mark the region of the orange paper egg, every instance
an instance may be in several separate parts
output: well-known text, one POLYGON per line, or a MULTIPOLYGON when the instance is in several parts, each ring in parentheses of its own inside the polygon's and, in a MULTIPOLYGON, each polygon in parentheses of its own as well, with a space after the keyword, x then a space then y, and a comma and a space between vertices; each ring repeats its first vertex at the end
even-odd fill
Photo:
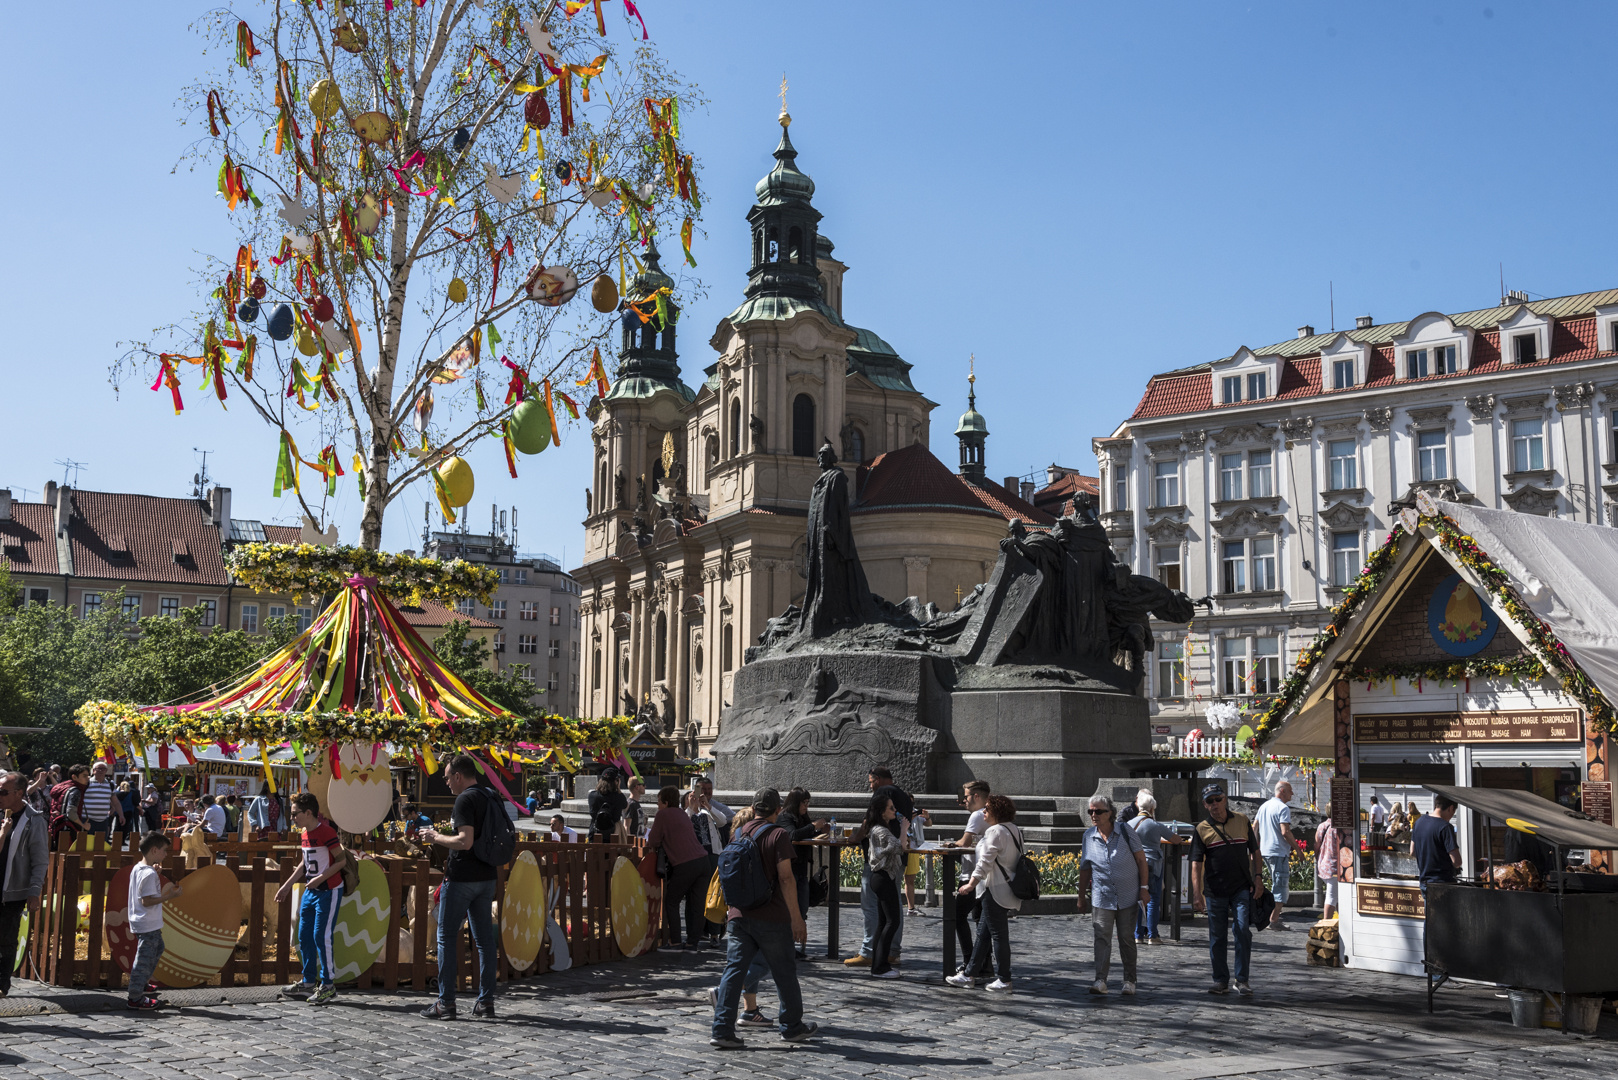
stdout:
POLYGON ((233 951, 241 921, 241 899, 238 881, 234 872, 218 864, 209 864, 191 873, 180 881, 181 894, 163 904, 165 950, 153 977, 160 983, 173 989, 199 986, 218 973, 233 951))

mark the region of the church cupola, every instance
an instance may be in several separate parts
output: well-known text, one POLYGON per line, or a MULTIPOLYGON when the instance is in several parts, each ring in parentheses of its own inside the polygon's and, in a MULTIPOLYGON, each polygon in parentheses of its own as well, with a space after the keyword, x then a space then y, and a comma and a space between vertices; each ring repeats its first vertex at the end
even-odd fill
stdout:
POLYGON ((815 188, 813 180, 796 167, 796 151, 787 132, 792 119, 783 106, 779 119, 782 128, 781 141, 773 154, 778 164, 755 186, 756 202, 748 214, 752 237, 752 255, 746 297, 775 296, 814 300, 822 299, 820 276, 817 266, 817 224, 822 215, 810 204, 815 188))
POLYGON ((986 481, 985 460, 985 445, 989 433, 985 418, 975 408, 975 369, 969 373, 969 387, 968 410, 961 416, 955 433, 960 443, 960 476, 973 483, 980 484, 986 481))
POLYGON ((620 316, 621 338, 617 375, 607 400, 629 397, 648 397, 661 388, 674 389, 689 401, 695 394, 681 383, 676 346, 676 330, 680 309, 666 293, 659 297, 660 290, 672 288, 674 282, 661 268, 655 238, 650 241, 644 257, 644 268, 636 275, 627 292, 620 316))

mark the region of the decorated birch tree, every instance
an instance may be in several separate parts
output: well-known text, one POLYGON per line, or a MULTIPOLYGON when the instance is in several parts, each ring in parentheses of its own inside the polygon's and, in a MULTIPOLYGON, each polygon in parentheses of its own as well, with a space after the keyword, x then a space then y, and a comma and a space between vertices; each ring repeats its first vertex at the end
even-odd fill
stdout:
POLYGON ((680 144, 680 106, 694 97, 655 50, 634 0, 574 0, 501 4, 498 0, 270 0, 251 19, 216 11, 202 26, 226 57, 217 72, 184 92, 208 131, 191 149, 201 166, 217 170, 220 205, 240 235, 237 251, 204 267, 199 310, 127 352, 115 376, 137 368, 179 413, 196 388, 225 408, 250 407, 273 433, 273 492, 294 491, 310 521, 325 526, 317 493, 355 482, 363 497, 360 545, 378 549, 387 507, 415 480, 429 478, 448 521, 472 499, 473 478, 462 454, 479 439, 502 439, 512 477, 521 454, 537 453, 562 435, 559 423, 608 387, 600 351, 619 320, 658 323, 669 314, 662 294, 633 305, 620 297, 653 235, 679 236, 687 261, 699 206, 696 163, 680 144))

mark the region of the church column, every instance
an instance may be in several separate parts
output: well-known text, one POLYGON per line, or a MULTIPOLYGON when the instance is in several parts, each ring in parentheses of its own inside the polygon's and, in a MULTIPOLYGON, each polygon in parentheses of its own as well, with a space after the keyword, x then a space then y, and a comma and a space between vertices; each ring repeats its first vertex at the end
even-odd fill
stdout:
POLYGON ((628 683, 620 690, 619 699, 621 703, 626 692, 634 703, 631 711, 640 704, 642 687, 644 680, 643 641, 646 634, 646 604, 643 590, 632 590, 630 607, 629 650, 630 669, 628 683))
POLYGON ((673 710, 677 723, 683 724, 687 715, 687 688, 689 684, 689 644, 684 609, 684 590, 679 583, 670 586, 669 601, 669 625, 671 658, 668 680, 673 710))

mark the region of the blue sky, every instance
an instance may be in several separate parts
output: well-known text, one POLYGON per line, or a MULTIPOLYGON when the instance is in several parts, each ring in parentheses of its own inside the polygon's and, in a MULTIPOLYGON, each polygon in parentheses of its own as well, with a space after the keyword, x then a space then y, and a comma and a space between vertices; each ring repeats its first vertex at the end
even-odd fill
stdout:
MULTIPOLYGON (((815 179, 823 229, 849 267, 844 312, 913 362, 915 383, 936 402, 931 448, 952 465, 968 355, 976 353, 991 476, 1025 473, 1055 461, 1094 471, 1089 438, 1110 432, 1133 408, 1149 374, 1287 338, 1300 325, 1329 326, 1329 282, 1340 328, 1366 312, 1383 321, 1496 304, 1502 262, 1508 287, 1545 297, 1618 285, 1614 265, 1613 41, 1618 8, 1610 4, 1254 3, 744 3, 739 0, 645 0, 640 5, 662 51, 711 100, 707 111, 686 111, 684 141, 704 162, 705 219, 695 249, 708 296, 684 311, 681 361, 690 383, 713 358, 705 339, 739 300, 747 263, 745 213, 776 140, 777 83, 786 71, 800 166, 815 179)), ((185 496, 204 447, 212 475, 234 489, 235 516, 295 523, 296 503, 271 498, 275 437, 242 408, 227 414, 194 390, 180 418, 141 382, 115 393, 106 376, 118 345, 191 309, 199 253, 233 248, 212 176, 173 168, 196 129, 180 127, 179 88, 204 65, 188 26, 200 4, 93 5, 70 33, 51 5, 23 6, 10 13, 0 126, 11 165, 1 176, 0 340, 6 438, 0 484, 32 499, 65 457, 88 463, 84 487, 185 496)), ((523 547, 578 560, 589 438, 578 428, 509 481, 496 443, 472 454, 479 484, 469 520, 479 528, 492 501, 520 509, 523 547)), ((425 490, 390 507, 385 543, 416 547, 425 490)), ((357 540, 358 499, 345 481, 335 512, 344 540, 357 540)))

